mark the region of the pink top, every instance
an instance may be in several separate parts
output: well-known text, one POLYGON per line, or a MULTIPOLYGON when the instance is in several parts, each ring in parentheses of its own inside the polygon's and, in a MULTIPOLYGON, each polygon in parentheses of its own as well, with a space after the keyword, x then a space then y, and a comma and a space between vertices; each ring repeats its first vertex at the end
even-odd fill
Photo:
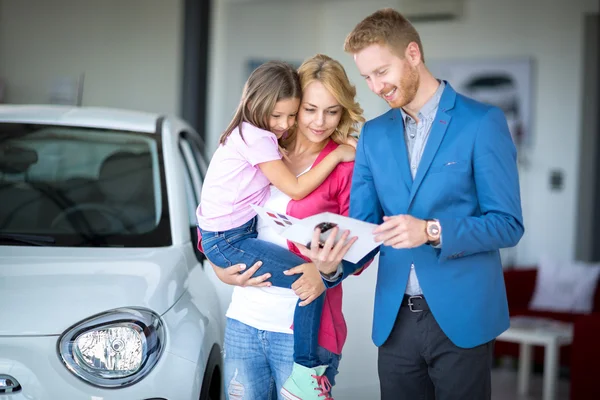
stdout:
POLYGON ((212 157, 203 185, 200 203, 196 212, 198 223, 201 228, 208 231, 225 231, 241 226, 257 214, 249 205, 253 204, 263 206, 270 194, 269 181, 257 165, 261 163, 281 159, 277 138, 273 133, 256 127, 244 121, 242 125, 243 140, 237 127, 228 138, 225 144, 220 145, 212 157))
MULTIPOLYGON (((287 214, 297 218, 305 218, 323 212, 330 212, 343 215, 348 215, 350 199, 351 180, 354 166, 354 162, 339 164, 322 184, 310 194, 302 200, 290 200, 287 209, 287 214)), ((336 354, 340 354, 347 337, 347 326, 342 311, 342 284, 327 290, 321 320, 319 335, 319 345, 336 354)), ((315 161, 314 165, 316 165, 339 145, 330 140, 315 161)), ((295 245, 288 241, 289 250, 302 257, 295 245)))

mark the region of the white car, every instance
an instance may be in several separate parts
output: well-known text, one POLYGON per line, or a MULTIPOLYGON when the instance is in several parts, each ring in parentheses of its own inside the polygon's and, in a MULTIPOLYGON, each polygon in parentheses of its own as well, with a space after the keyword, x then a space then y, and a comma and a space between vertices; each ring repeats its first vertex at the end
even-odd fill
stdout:
POLYGON ((126 400, 215 400, 221 398, 223 317, 215 287, 202 266, 203 257, 196 249, 196 209, 206 166, 200 136, 181 120, 172 117, 110 109, 51 106, 0 106, 0 327, 0 399, 15 400, 121 399, 126 400))

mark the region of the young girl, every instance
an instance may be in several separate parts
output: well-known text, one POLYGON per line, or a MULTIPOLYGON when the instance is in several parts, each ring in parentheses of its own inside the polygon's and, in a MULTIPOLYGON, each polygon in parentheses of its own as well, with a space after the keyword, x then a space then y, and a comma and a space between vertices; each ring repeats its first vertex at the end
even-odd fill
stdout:
MULTIPOLYGON (((211 161, 204 181, 200 204, 197 213, 203 251, 210 262, 219 267, 227 267, 240 263, 250 266, 261 260, 263 265, 254 276, 271 273, 270 283, 275 286, 289 288, 298 276, 285 276, 283 271, 304 263, 303 259, 289 251, 274 244, 256 239, 256 214, 250 204, 263 206, 270 193, 269 184, 273 185, 296 201, 304 198, 320 185, 340 162, 354 161, 355 149, 348 145, 340 145, 311 170, 297 178, 282 161, 278 142, 294 124, 301 97, 301 89, 298 75, 289 64, 278 62, 268 62, 257 68, 250 76, 244 88, 242 98, 234 117, 220 139, 220 144, 211 161)), ((294 317, 294 373, 296 382, 306 381, 307 386, 311 384, 314 376, 321 376, 325 369, 318 362, 318 331, 324 297, 323 293, 318 299, 303 307, 296 306, 294 317)))

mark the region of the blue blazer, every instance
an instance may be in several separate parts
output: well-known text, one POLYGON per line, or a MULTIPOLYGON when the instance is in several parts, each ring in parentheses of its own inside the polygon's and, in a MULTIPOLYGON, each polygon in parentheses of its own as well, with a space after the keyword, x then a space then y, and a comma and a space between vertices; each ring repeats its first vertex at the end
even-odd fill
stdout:
MULTIPOLYGON (((372 338, 377 347, 382 345, 391 333, 404 295, 410 268, 413 263, 424 295, 438 324, 453 343, 460 347, 471 348, 494 339, 509 326, 508 306, 499 249, 516 245, 524 233, 515 148, 503 113, 500 109, 478 102, 459 94, 447 83, 414 180, 411 176, 400 109, 394 109, 364 124, 358 144, 351 192, 350 217, 378 224, 383 223, 383 216, 406 214, 422 219, 439 219, 442 230, 442 244, 440 250, 426 244, 410 250, 381 246, 376 289, 372 338)), ((344 262, 342 279, 349 276, 362 265, 344 262)))

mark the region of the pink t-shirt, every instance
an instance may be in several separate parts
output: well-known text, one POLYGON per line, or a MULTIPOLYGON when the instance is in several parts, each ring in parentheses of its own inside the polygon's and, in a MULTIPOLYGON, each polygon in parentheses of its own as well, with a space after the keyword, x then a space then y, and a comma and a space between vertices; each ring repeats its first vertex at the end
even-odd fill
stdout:
POLYGON ((273 133, 266 131, 244 122, 242 126, 243 140, 237 127, 228 138, 225 144, 220 145, 212 157, 203 185, 200 203, 196 212, 198 223, 203 230, 212 231, 224 231, 238 227, 257 215, 249 205, 253 204, 263 206, 270 194, 269 181, 259 168, 258 164, 265 162, 281 159, 277 138, 273 133))

